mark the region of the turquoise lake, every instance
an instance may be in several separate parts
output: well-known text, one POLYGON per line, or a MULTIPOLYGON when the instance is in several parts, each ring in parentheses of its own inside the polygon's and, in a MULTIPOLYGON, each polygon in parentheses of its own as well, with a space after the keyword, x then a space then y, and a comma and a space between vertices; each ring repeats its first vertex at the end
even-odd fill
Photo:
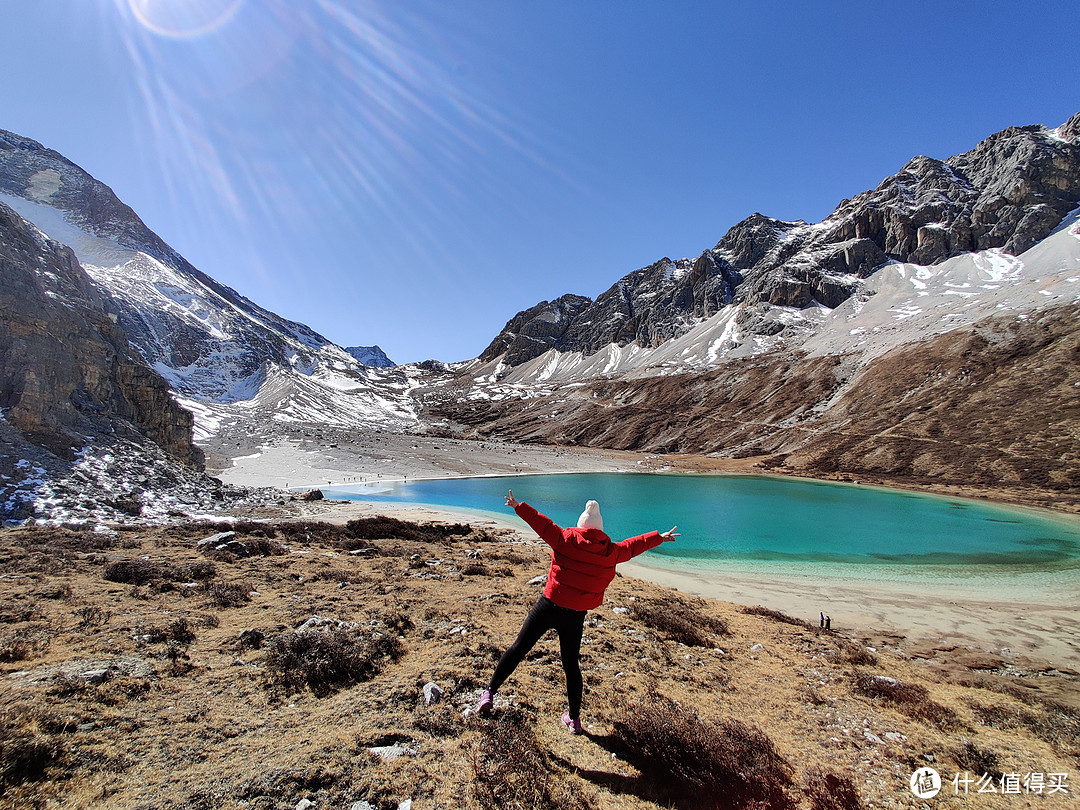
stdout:
POLYGON ((710 568, 742 563, 849 566, 942 568, 1023 573, 1080 571, 1080 520, 1047 512, 875 487, 762 476, 593 473, 428 480, 328 488, 329 497, 424 504, 493 513, 516 519, 503 502, 508 489, 562 526, 574 525, 588 498, 600 502, 606 533, 617 540, 656 529, 662 532, 677 524, 682 537, 644 555, 668 567, 710 568))

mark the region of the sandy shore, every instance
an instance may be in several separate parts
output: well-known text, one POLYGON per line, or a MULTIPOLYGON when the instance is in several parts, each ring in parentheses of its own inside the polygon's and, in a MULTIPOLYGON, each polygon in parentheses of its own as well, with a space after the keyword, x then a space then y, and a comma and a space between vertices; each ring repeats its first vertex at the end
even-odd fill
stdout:
POLYGON ((570 472, 680 471, 685 472, 753 472, 756 468, 751 460, 726 460, 692 456, 675 457, 586 448, 558 448, 490 441, 485 442, 374 432, 354 437, 350 442, 320 443, 295 441, 239 446, 229 459, 217 459, 217 469, 208 462, 208 470, 225 482, 238 485, 304 489, 374 480, 433 479, 462 476, 570 472))
MULTIPOLYGON (((1080 671, 1080 618, 1075 609, 1078 593, 1047 593, 1035 589, 1028 595, 987 586, 994 598, 958 593, 929 584, 859 580, 728 570, 721 574, 675 571, 636 561, 620 568, 626 574, 704 597, 744 605, 762 605, 815 623, 821 610, 832 616, 833 628, 873 643, 889 643, 918 654, 955 645, 970 647, 1021 667, 1026 658, 1052 662, 1055 667, 1080 671)), ((454 477, 468 475, 571 472, 672 471, 754 472, 752 462, 681 457, 675 458, 609 451, 552 448, 392 434, 369 434, 345 446, 326 448, 293 443, 247 448, 217 475, 229 484, 300 489, 364 481, 454 477)), ((459 521, 518 531, 523 538, 535 539, 514 514, 486 513, 402 504, 324 501, 288 507, 296 517, 342 521, 364 514, 388 514, 411 520, 459 521)))

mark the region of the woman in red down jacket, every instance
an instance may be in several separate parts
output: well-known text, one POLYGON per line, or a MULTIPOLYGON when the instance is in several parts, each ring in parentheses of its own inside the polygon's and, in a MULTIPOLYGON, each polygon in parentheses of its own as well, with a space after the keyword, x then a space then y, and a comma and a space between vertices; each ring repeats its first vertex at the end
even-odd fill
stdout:
POLYGON ((614 578, 616 565, 678 536, 674 527, 664 534, 655 531, 615 543, 603 531, 603 523, 597 501, 589 500, 575 527, 563 529, 529 505, 515 500, 511 490, 505 501, 552 548, 552 560, 544 592, 528 614, 516 640, 502 655, 492 676, 488 689, 482 693, 475 712, 485 714, 491 710, 495 693, 547 630, 555 629, 559 636, 561 659, 565 674, 569 709, 561 720, 573 734, 581 734, 580 712, 583 688, 579 657, 584 621, 587 611, 600 605, 606 588, 614 578))

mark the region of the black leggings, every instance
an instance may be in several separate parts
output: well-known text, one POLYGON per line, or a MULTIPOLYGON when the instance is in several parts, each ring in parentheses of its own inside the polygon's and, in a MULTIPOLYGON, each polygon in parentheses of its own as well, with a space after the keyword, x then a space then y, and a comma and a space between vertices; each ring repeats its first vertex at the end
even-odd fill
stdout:
POLYGON ((489 688, 492 693, 496 692, 544 634, 554 628, 559 636, 562 665, 565 673, 570 718, 579 719, 583 690, 583 681, 579 664, 579 655, 586 612, 561 607, 542 595, 527 616, 516 640, 503 654, 492 676, 489 688))

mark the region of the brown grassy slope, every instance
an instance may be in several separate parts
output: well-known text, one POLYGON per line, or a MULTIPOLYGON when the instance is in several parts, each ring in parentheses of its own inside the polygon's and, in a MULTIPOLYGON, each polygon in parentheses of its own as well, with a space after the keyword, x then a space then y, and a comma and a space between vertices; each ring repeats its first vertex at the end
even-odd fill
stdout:
POLYGON ((439 403, 433 411, 465 426, 476 435, 525 441, 669 453, 713 453, 728 457, 760 456, 773 469, 805 475, 855 477, 883 482, 971 486, 1013 490, 1030 503, 1080 504, 1080 306, 1069 306, 1026 317, 1005 315, 888 353, 861 370, 848 358, 769 355, 733 361, 700 375, 684 374, 638 380, 602 380, 537 399, 483 403, 461 399, 439 403))
MULTIPOLYGON (((492 719, 462 718, 540 590, 528 580, 546 571, 547 551, 533 542, 458 526, 435 530, 387 521, 336 526, 315 523, 237 524, 237 537, 256 557, 196 552, 195 541, 212 530, 196 525, 107 535, 39 528, 0 533, 0 807, 161 808, 293 808, 305 798, 326 809, 364 800, 383 810, 411 797, 416 808, 575 807, 920 807, 906 786, 913 768, 930 760, 949 777, 960 771, 1077 773, 1080 706, 1076 680, 1062 675, 1000 677, 987 670, 1003 663, 984 655, 930 666, 879 640, 875 649, 770 612, 695 599, 632 579, 617 577, 603 607, 589 614, 583 648, 586 737, 571 737, 559 722, 565 700, 556 642, 546 638, 505 685, 492 719), (421 691, 430 680, 447 692, 442 702, 427 706, 421 691), (377 758, 369 748, 396 745, 406 753, 390 762, 377 758), (306 635, 293 630, 315 615, 334 622, 306 635)), ((995 807, 986 797, 940 795, 935 807, 995 807)), ((1027 806, 1027 797, 1010 797, 1010 806, 1027 806)))

